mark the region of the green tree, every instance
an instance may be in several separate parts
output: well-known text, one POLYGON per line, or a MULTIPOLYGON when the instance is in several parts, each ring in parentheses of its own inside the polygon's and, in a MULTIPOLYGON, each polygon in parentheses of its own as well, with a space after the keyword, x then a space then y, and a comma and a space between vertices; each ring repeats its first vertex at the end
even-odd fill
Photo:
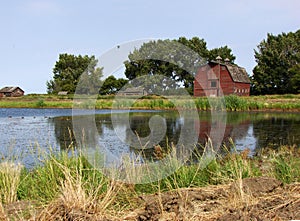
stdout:
POLYGON ((219 55, 225 58, 229 58, 233 64, 235 57, 227 46, 210 50, 207 49, 206 42, 202 39, 195 37, 188 39, 184 37, 180 37, 179 39, 171 40, 168 39, 164 40, 153 41, 143 44, 139 49, 135 49, 128 57, 130 59, 124 63, 126 68, 125 73, 126 77, 130 80, 136 79, 134 83, 139 86, 142 81, 146 90, 152 91, 157 90, 155 91, 166 90, 175 91, 183 86, 191 95, 193 92, 193 86, 194 76, 200 66, 207 62, 207 60, 214 60, 219 55))
POLYGON ((255 50, 255 57, 257 64, 254 69, 252 79, 251 90, 252 94, 275 94, 296 93, 300 93, 300 30, 295 32, 283 33, 276 36, 271 34, 267 34, 267 39, 262 41, 258 46, 258 50, 255 50))
POLYGON ((121 78, 117 79, 112 75, 105 79, 101 87, 100 92, 101 95, 114 94, 119 91, 122 87, 128 83, 128 80, 121 78))
POLYGON ((229 62, 234 63, 234 62, 236 58, 232 53, 232 50, 227 46, 223 46, 225 47, 216 48, 209 50, 207 58, 209 59, 207 60, 216 60, 216 59, 219 55, 222 59, 226 60, 224 59, 229 59, 229 62))
POLYGON ((207 48, 207 44, 204 39, 201 39, 197 37, 194 37, 190 39, 188 39, 184 37, 180 37, 177 41, 177 42, 182 44, 188 47, 199 54, 201 58, 207 58, 209 53, 209 52, 207 48))
POLYGON ((54 73, 53 79, 47 82, 47 93, 57 93, 60 91, 67 91, 70 93, 74 93, 77 86, 79 86, 78 91, 80 93, 95 93, 95 90, 100 87, 101 82, 100 78, 102 77, 102 68, 96 67, 98 62, 95 58, 95 56, 89 56, 87 55, 83 56, 79 55, 77 56, 69 54, 60 54, 59 59, 55 64, 53 71, 53 75, 54 73), (80 80, 80 86, 78 84, 80 80))
POLYGON ((137 49, 128 55, 129 61, 124 62, 126 67, 125 74, 128 79, 131 80, 135 79, 134 83, 144 82, 143 85, 145 89, 153 92, 157 91, 179 88, 182 84, 186 89, 191 89, 193 85, 193 75, 196 71, 196 67, 204 63, 205 60, 199 59, 199 53, 205 54, 207 53, 205 41, 195 37, 190 40, 183 37, 178 40, 168 40, 170 39, 153 41, 143 44, 140 49, 137 49), (192 54, 190 49, 195 50, 192 54), (136 78, 143 76, 143 78, 136 79, 136 78))

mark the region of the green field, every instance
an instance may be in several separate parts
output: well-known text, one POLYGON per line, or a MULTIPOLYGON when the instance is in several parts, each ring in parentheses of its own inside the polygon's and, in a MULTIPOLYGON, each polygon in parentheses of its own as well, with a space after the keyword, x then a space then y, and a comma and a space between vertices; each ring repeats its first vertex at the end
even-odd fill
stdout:
MULTIPOLYGON (((221 109, 231 111, 250 111, 263 110, 296 111, 300 110, 300 95, 294 95, 288 94, 286 95, 270 95, 260 96, 240 97, 232 95, 227 96, 223 99, 215 98, 196 98, 192 97, 188 99, 180 96, 175 97, 169 96, 171 97, 148 96, 140 98, 136 97, 124 97, 118 98, 118 102, 116 104, 114 96, 99 96, 95 104, 90 98, 82 99, 76 103, 75 107, 83 108, 110 109, 112 108, 117 109, 151 109, 156 110, 191 109, 196 108, 204 111, 217 109, 221 109)), ((64 96, 50 95, 40 95, 37 94, 33 95, 28 95, 16 98, 0 98, 0 108, 72 108, 74 104, 73 99, 73 95, 64 96)))

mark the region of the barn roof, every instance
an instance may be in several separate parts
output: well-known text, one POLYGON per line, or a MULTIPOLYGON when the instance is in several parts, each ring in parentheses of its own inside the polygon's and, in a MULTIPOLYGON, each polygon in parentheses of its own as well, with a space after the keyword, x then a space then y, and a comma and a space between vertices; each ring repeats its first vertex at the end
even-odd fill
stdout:
POLYGON ((250 80, 248 75, 245 69, 245 68, 240 67, 235 65, 228 64, 224 65, 226 66, 229 72, 230 73, 233 80, 235 82, 250 83, 250 80))
MULTIPOLYGON (((227 63, 221 63, 221 65, 227 67, 227 69, 229 72, 234 82, 249 83, 250 83, 250 79, 245 69, 246 68, 240 67, 238 66, 233 64, 227 63)), ((208 63, 218 64, 218 62, 212 61, 211 61, 208 63)))
POLYGON ((0 92, 1 93, 9 93, 14 91, 18 88, 23 91, 20 87, 5 87, 1 89, 0 92))

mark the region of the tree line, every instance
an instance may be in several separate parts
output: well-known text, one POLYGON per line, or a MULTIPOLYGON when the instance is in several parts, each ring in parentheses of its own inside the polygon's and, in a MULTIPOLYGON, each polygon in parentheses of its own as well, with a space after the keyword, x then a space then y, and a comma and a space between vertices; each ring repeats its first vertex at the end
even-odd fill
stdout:
MULTIPOLYGON (((110 94, 114 94, 129 83, 133 87, 141 84, 141 80, 146 90, 150 91, 171 90, 175 91, 184 88, 191 94, 193 93, 193 80, 198 67, 211 60, 215 60, 217 56, 221 56, 223 59, 227 58, 230 63, 234 64, 236 58, 233 54, 231 48, 224 46, 218 48, 208 49, 205 40, 195 37, 188 39, 184 37, 171 40, 168 39, 164 40, 151 41, 143 44, 140 48, 133 51, 128 55, 128 60, 124 62, 126 79, 121 78, 117 79, 112 75, 103 80, 103 68, 97 66, 97 59, 93 56, 84 55, 60 54, 53 69, 53 79, 47 82, 47 92, 56 94, 60 91, 67 91, 71 93, 93 94, 98 93, 103 95, 110 94)), ((257 65, 254 67, 252 76, 250 76, 251 82, 251 94, 257 95, 272 94, 300 93, 300 30, 294 32, 284 33, 277 35, 268 34, 266 39, 261 42, 254 51, 254 55, 257 65)))

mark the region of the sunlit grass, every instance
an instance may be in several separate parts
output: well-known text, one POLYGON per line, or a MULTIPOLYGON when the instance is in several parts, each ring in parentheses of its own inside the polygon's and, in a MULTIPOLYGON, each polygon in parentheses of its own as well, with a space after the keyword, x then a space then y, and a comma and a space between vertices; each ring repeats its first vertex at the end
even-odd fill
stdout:
MULTIPOLYGON (((128 165, 123 167, 128 177, 126 183, 112 179, 112 177, 118 178, 118 171, 107 176, 97 169, 93 167, 81 153, 68 150, 57 153, 41 152, 40 164, 31 169, 26 169, 14 162, 7 163, 4 158, 0 168, 0 191, 1 195, 0 216, 6 216, 5 205, 18 201, 24 201, 35 202, 37 212, 33 212, 36 220, 65 219, 73 219, 98 217, 99 219, 120 213, 124 210, 133 209, 139 207, 139 196, 143 194, 153 194, 168 191, 179 191, 183 188, 191 188, 230 183, 234 181, 241 182, 245 178, 265 175, 276 178, 285 183, 300 182, 299 168, 300 164, 300 149, 295 146, 283 146, 276 150, 263 151, 256 157, 248 157, 248 149, 238 153, 234 147, 224 146, 222 154, 217 153, 213 156, 206 156, 197 151, 194 154, 190 163, 183 165, 174 158, 174 151, 170 167, 179 167, 175 172, 165 177, 165 171, 160 167, 153 171, 161 174, 162 179, 148 183, 136 184, 131 182, 137 181, 136 176, 141 176, 142 181, 148 180, 145 176, 152 176, 151 173, 147 173, 144 166, 135 170, 134 163, 128 159, 128 165)), ((240 187, 235 198, 235 204, 239 200, 245 201, 249 200, 240 187)), ((166 157, 170 157, 169 153, 164 155, 166 157)))
MULTIPOLYGON (((201 97, 197 98, 192 96, 188 99, 184 96, 171 96, 163 97, 157 96, 131 97, 99 96, 95 104, 93 102, 91 105, 98 109, 108 109, 112 108, 117 109, 136 109, 171 110, 180 108, 181 109, 192 109, 196 108, 203 111, 216 110, 239 111, 264 110, 300 110, 300 95, 291 95, 271 95, 259 96, 241 97, 234 95, 225 96, 225 100, 217 98, 211 98, 201 97), (115 103, 115 99, 117 99, 118 103, 115 103)), ((73 95, 64 96, 50 95, 29 95, 19 98, 0 98, 0 107, 5 108, 72 108, 74 104, 73 101, 73 95)), ((90 101, 88 98, 87 101, 78 106, 82 108, 90 108, 90 104, 89 104, 85 103, 90 101)))
POLYGON ((21 172, 23 166, 17 163, 6 161, 0 163, 0 202, 6 204, 15 202, 17 199, 17 191, 19 187, 21 172))

